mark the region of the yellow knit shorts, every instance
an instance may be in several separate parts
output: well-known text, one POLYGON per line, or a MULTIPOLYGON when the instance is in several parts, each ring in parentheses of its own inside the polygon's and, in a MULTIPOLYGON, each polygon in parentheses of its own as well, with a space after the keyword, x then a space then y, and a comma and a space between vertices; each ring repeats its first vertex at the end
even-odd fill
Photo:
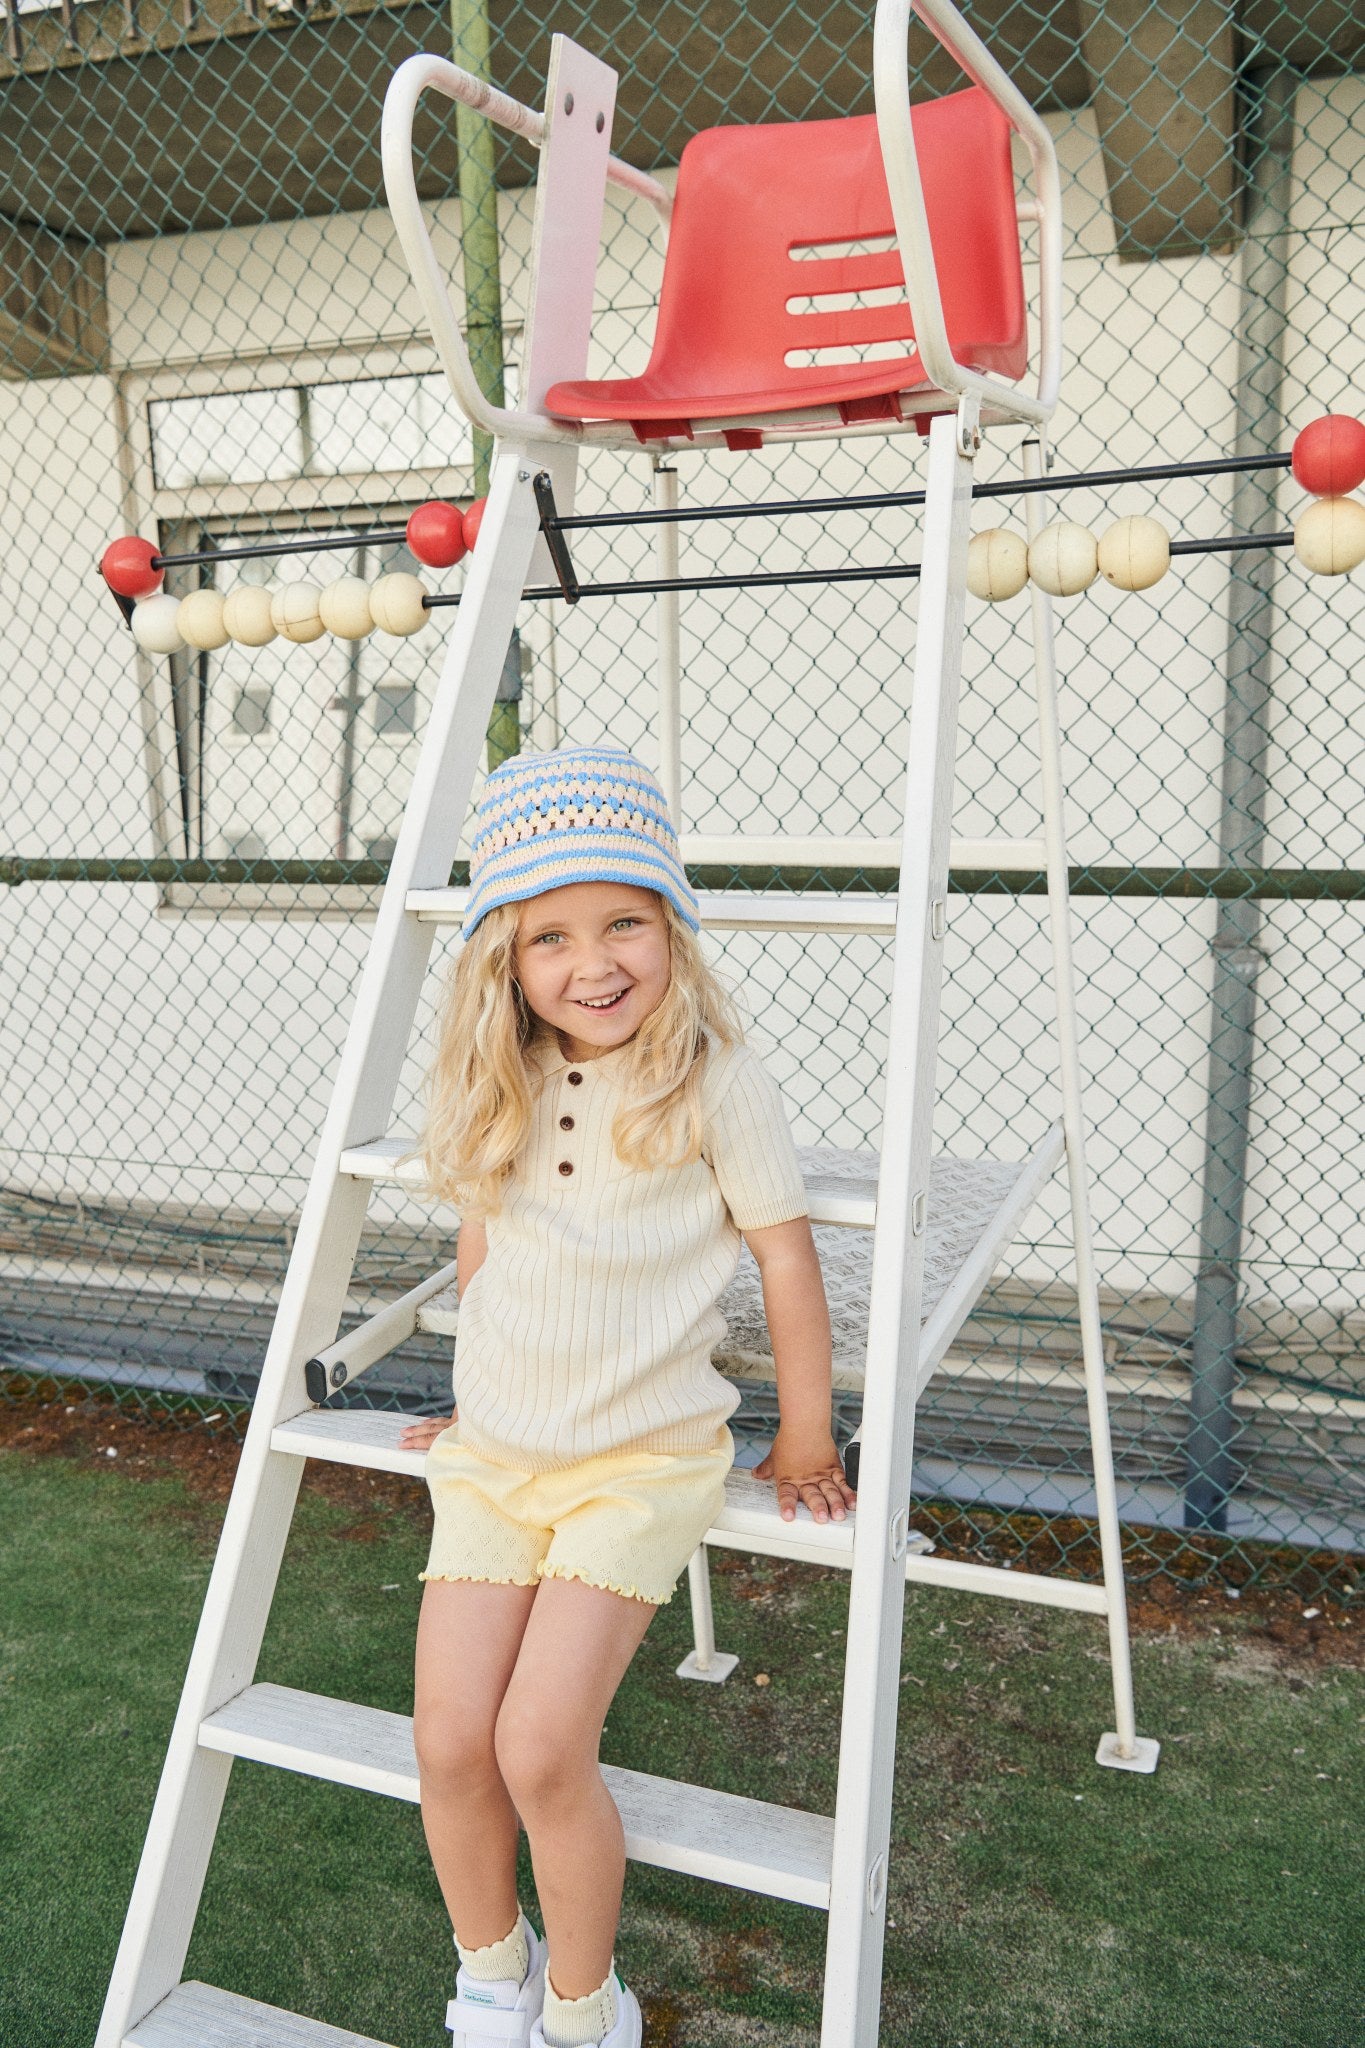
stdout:
POLYGON ((459 1442, 456 1422, 431 1443, 424 1469, 435 1511, 432 1542, 423 1580, 472 1580, 527 1585, 548 1577, 571 1578, 655 1605, 668 1604, 679 1576, 719 1512, 734 1453, 734 1437, 722 1424, 716 1449, 697 1453, 617 1452, 593 1457, 559 1469, 536 1473, 492 1462, 459 1442))

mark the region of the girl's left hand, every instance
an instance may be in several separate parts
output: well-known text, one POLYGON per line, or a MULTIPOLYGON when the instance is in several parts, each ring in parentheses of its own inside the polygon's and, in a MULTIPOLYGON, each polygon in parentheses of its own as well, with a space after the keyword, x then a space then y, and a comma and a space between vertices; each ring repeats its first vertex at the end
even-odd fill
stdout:
POLYGON ((770 1451, 753 1470, 756 1477, 774 1479, 782 1519, 794 1520, 798 1500, 804 1503, 817 1523, 846 1519, 848 1510, 856 1507, 856 1492, 848 1483, 832 1436, 828 1431, 796 1432, 780 1427, 770 1451))

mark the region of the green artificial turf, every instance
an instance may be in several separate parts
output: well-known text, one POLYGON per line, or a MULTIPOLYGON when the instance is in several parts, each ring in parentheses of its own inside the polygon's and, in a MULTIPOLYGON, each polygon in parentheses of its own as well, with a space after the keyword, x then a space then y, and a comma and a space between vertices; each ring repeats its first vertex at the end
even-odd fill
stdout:
MULTIPOLYGON (((1199 1634, 1137 1641, 1139 1726, 1166 1743, 1155 1779, 1097 1770, 1091 1753, 1111 1717, 1100 1623, 919 1589, 909 1594, 881 2041, 920 2048, 1352 2048, 1365 2036, 1358 1780, 1365 1678, 1347 1667, 1289 1660, 1229 1606, 1199 1634)), ((92 2040, 221 1517, 173 1477, 138 1480, 86 1458, 0 1453, 0 1543, 4 1556, 0 1854, 0 2041, 8 2048, 82 2048, 92 2040)), ((236 1765, 186 1973, 408 2048, 439 2048, 454 1973, 448 1935, 415 1808, 252 1765, 236 1765)), ((606 1760, 811 1808, 833 1810, 846 1590, 841 1574, 717 1555, 716 1638, 743 1661, 725 1687, 682 1684, 672 1674, 690 1639, 685 1587, 656 1619, 612 1710, 606 1760)), ((824 1920, 818 1913, 632 1865, 617 1960, 646 2005, 648 2048, 817 2048, 824 1920)), ((406 1712, 424 1540, 420 1516, 381 1484, 370 1512, 303 1493, 259 1676, 406 1712)), ((521 1896, 535 1912, 528 1865, 521 1896)))

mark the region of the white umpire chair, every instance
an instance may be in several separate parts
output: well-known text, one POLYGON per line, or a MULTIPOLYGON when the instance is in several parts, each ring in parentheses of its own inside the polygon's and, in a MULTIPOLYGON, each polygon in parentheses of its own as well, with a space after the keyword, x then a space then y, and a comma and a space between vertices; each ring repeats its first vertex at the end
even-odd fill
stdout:
MULTIPOLYGON (((899 840, 683 837, 689 862, 898 867, 896 895, 716 891, 700 899, 709 929, 886 933, 894 949, 880 1153, 806 1152, 812 1221, 867 1234, 867 1324, 856 1514, 843 1523, 780 1519, 772 1487, 737 1470, 708 1543, 837 1566, 851 1573, 836 1812, 825 1817, 624 1770, 606 1770, 633 1857, 828 1911, 822 2048, 871 2048, 877 2042, 904 1592, 907 1581, 1096 1614, 1107 1621, 1116 1717, 1097 1761, 1134 1772, 1155 1769, 1158 1744, 1137 1737, 1086 1176, 1050 600, 1031 588, 1043 816, 1036 840, 950 841, 973 461, 987 427, 1023 427, 1034 480, 1060 377, 1061 229, 1058 172, 1047 129, 949 0, 913 0, 913 11, 962 65, 968 89, 910 110, 906 69, 911 0, 878 0, 874 48, 875 113, 845 120, 712 129, 684 150, 675 194, 610 155, 615 73, 558 36, 540 114, 434 56, 411 57, 393 77, 384 108, 383 167, 393 218, 454 396, 471 422, 495 437, 489 495, 359 987, 98 2034, 97 2048, 368 2048, 355 2033, 181 1977, 233 1757, 246 1758, 412 1801, 418 1790, 407 1718, 257 1680, 259 1650, 306 1458, 420 1475, 423 1456, 397 1447, 402 1416, 320 1404, 421 1327, 436 1326, 451 1267, 336 1341, 371 1184, 392 1179, 412 1140, 389 1125, 436 926, 460 922, 467 892, 447 886, 519 604, 563 564, 562 536, 544 511, 571 514, 579 449, 598 446, 668 452, 869 433, 923 435, 928 448, 910 732, 899 840), (923 1555, 907 1529, 915 1403, 1048 1180, 1063 1163, 1068 1177, 1103 1572, 1099 1585, 923 1555), (1046 870, 1058 1031, 1058 1124, 1023 1158, 930 1161, 949 866, 1046 870), (540 160, 521 404, 497 408, 478 389, 417 195, 411 150, 414 111, 433 90, 538 143, 540 160), (648 198, 669 228, 661 303, 649 367, 633 379, 586 380, 597 253, 608 181, 648 198), (1038 227, 1037 384, 1024 386, 1029 350, 1019 220, 1038 227), (1027 145, 1033 191, 1020 201, 1011 167, 1011 135, 1027 145)), ((676 595, 661 598, 659 758, 665 787, 681 821, 676 595)), ((724 1675, 711 1629, 704 1546, 691 1571, 697 1677, 724 1675)), ((662 525, 659 560, 668 581, 676 527, 662 525)), ((659 504, 670 510, 676 478, 663 472, 659 504)))

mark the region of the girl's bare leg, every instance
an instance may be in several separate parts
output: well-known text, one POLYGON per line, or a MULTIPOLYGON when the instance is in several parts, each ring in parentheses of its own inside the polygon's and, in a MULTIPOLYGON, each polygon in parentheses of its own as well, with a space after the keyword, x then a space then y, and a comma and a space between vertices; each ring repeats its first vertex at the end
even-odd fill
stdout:
POLYGON ((568 1579, 545 1578, 539 1585, 496 1723, 495 1748, 502 1779, 528 1832, 538 1897, 550 1950, 550 1980, 561 1998, 584 1997, 602 1984, 611 1965, 624 1877, 624 1840, 619 1815, 601 1774, 597 1756, 605 1717, 619 1684, 656 1611, 656 1606, 568 1579))
POLYGON ((494 1739, 498 1716, 537 1592, 535 1587, 433 1579, 425 1584, 417 1638, 414 1725, 424 1829, 443 1897, 459 1942, 466 1948, 483 1947, 504 1937, 515 1922, 518 1817, 496 1761, 494 1739))

